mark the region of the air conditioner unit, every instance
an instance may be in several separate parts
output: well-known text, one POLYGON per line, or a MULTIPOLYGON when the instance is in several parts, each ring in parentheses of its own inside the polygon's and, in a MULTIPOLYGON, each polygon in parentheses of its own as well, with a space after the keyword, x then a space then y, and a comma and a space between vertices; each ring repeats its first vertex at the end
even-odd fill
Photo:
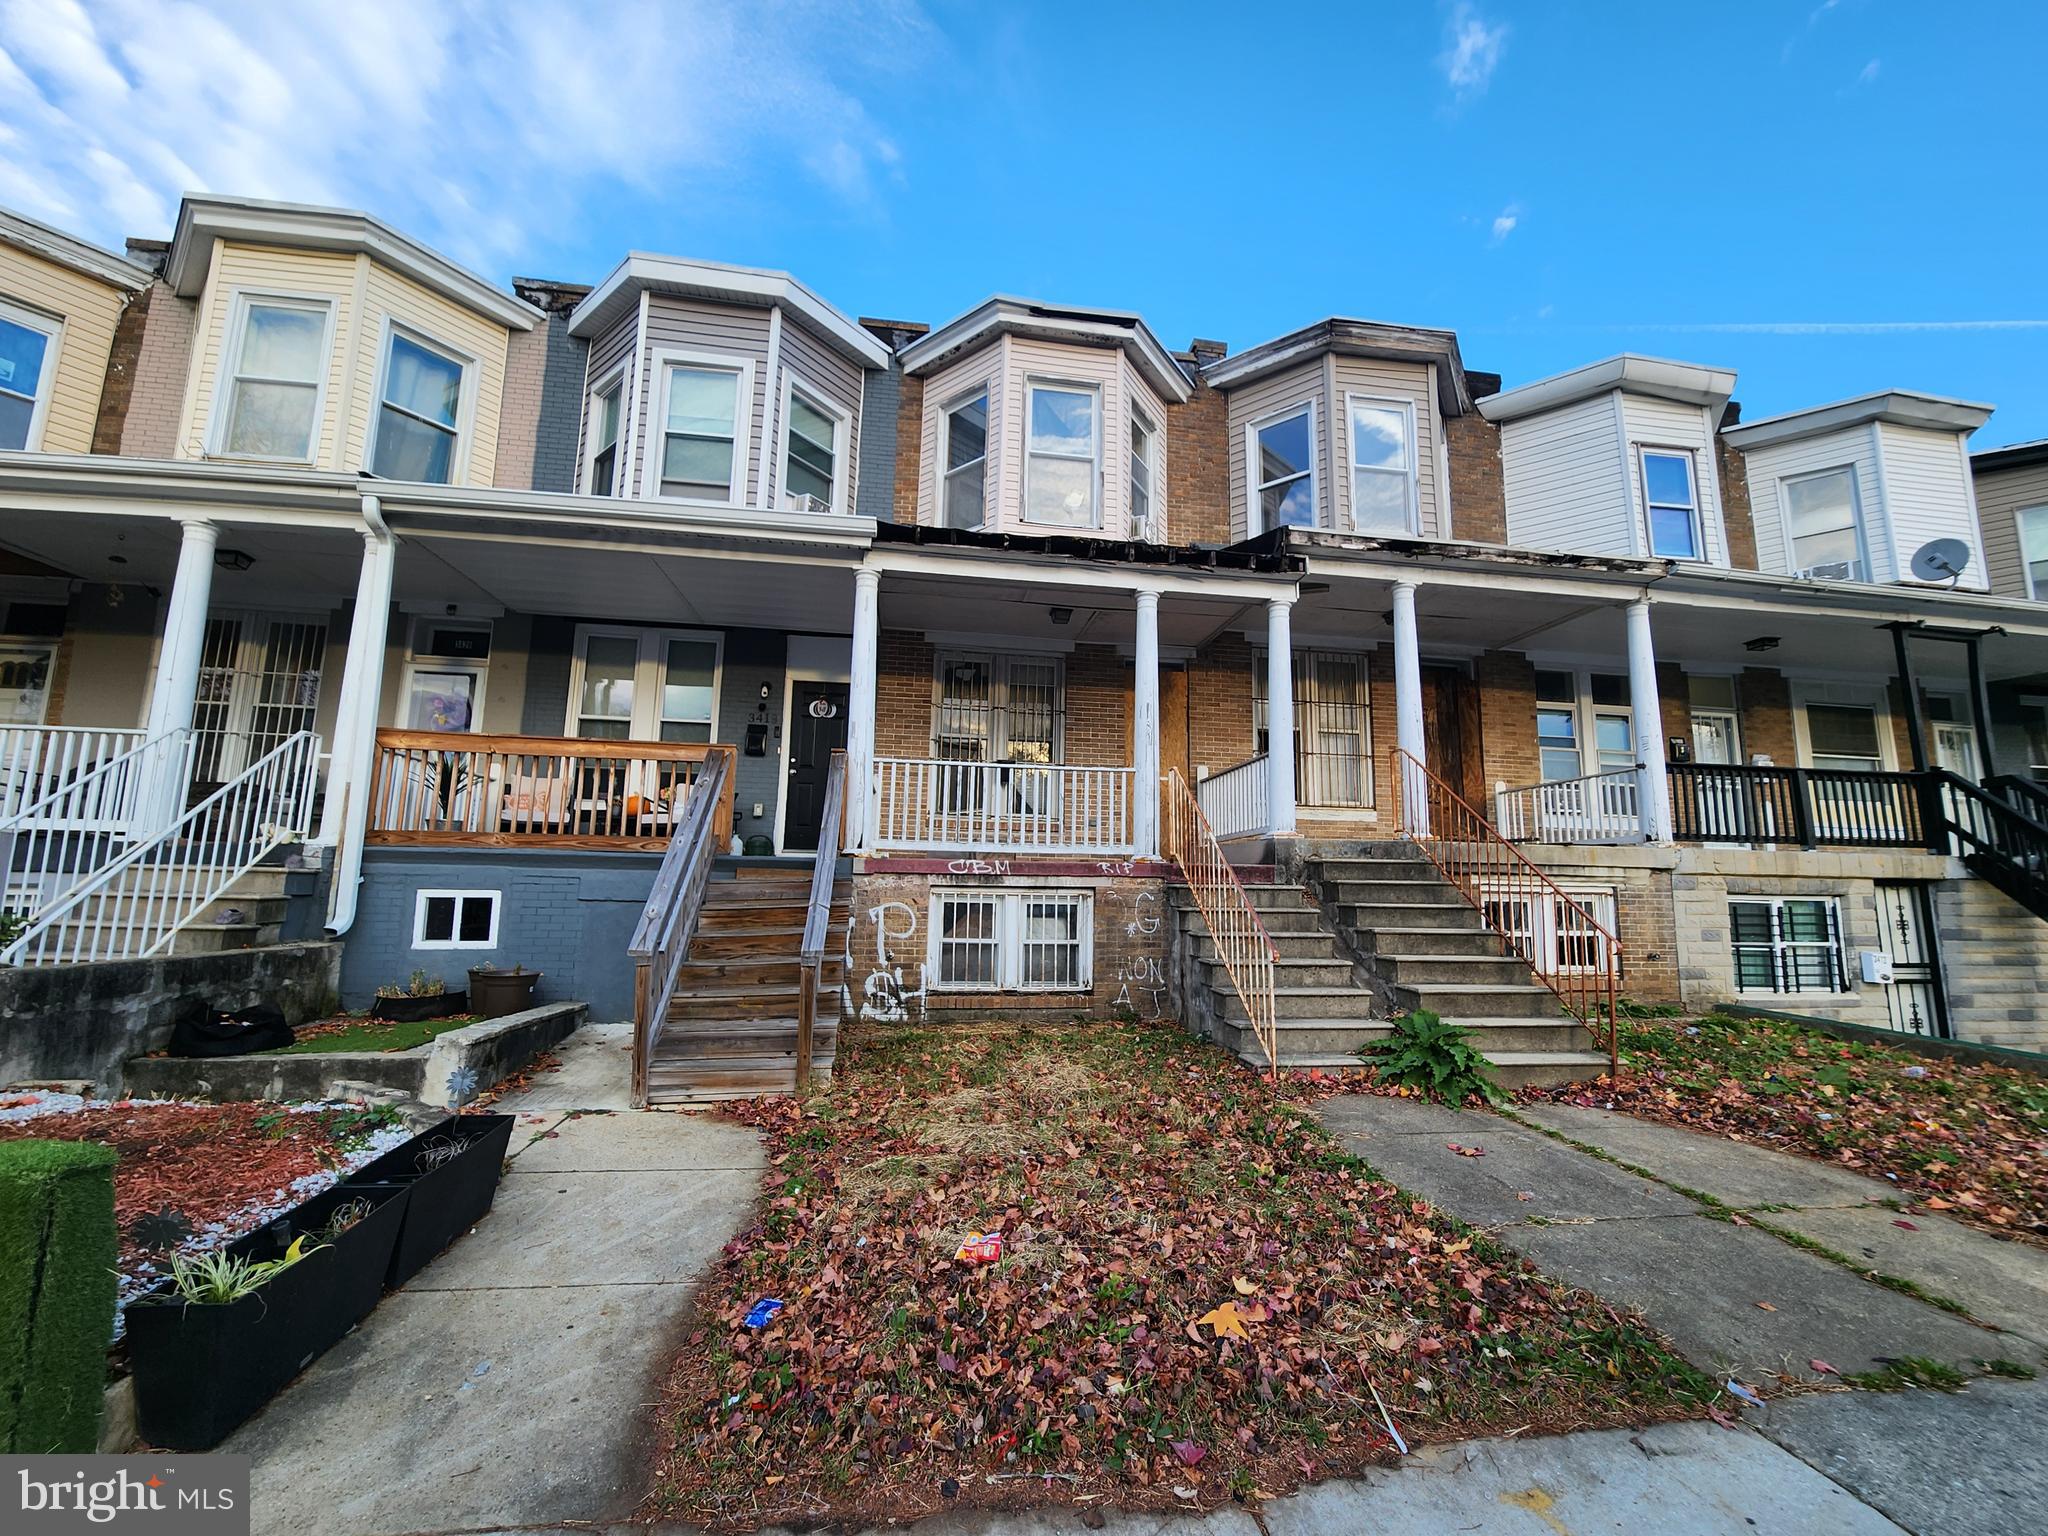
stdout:
POLYGON ((831 513, 833 509, 828 501, 808 493, 785 493, 783 497, 784 509, 791 512, 826 515, 831 513))
POLYGON ((1797 574, 1802 579, 1825 581, 1860 581, 1865 580, 1861 560, 1845 560, 1824 563, 1801 570, 1797 574))

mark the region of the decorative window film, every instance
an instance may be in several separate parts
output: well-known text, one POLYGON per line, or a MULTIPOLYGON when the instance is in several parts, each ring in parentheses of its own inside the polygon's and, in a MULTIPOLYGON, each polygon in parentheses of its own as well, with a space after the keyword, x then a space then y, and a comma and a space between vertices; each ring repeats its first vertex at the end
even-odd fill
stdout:
POLYGON ((1838 905, 1830 898, 1786 898, 1771 900, 1731 900, 1729 905, 1731 942, 1736 985, 1742 992, 1846 992, 1848 988, 1842 960, 1838 905))
POLYGON ((1091 893, 1029 890, 1017 892, 933 890, 928 970, 933 989, 957 991, 1074 991, 1092 988, 1092 897, 1091 893))
POLYGON ((378 477, 448 485, 454 477, 465 367, 460 360, 396 330, 390 335, 371 469, 378 477))
POLYGON ((329 318, 329 306, 319 302, 244 298, 232 348, 233 359, 218 450, 226 455, 309 463, 313 457, 329 318))

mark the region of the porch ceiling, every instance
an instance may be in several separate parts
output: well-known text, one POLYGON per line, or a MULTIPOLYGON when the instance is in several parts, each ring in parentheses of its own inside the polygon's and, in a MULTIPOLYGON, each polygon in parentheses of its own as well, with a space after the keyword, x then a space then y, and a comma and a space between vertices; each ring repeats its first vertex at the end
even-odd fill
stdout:
MULTIPOLYGON (((168 517, 125 516, 79 516, 76 512, 10 509, 0 544, 83 581, 150 585, 168 591, 174 576, 182 535, 179 523, 168 517)), ((212 591, 214 603, 221 606, 271 607, 286 599, 337 603, 355 591, 362 540, 358 532, 303 524, 230 523, 220 527, 219 549, 246 552, 254 561, 246 571, 215 566, 212 591)))
MULTIPOLYGON (((1027 572, 1006 573, 1002 580, 889 572, 883 576, 879 593, 881 627, 932 633, 1010 637, 1039 646, 1082 644, 1132 646, 1135 635, 1135 596, 1131 592, 1054 583, 1034 583, 1027 572), (1065 625, 1052 621, 1053 608, 1072 610, 1065 625)), ((1263 597, 1198 596, 1169 592, 1161 597, 1158 614, 1159 640, 1163 648, 1194 648, 1256 614, 1263 625, 1263 597)))

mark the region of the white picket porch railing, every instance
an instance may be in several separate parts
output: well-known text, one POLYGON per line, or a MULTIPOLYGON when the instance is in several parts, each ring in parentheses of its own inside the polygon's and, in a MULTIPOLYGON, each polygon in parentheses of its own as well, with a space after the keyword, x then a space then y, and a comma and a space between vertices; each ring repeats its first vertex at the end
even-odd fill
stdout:
POLYGON ((143 730, 52 726, 0 726, 0 821, 9 821, 34 805, 41 820, 77 831, 124 831, 135 808, 128 795, 134 784, 133 775, 98 771, 127 756, 147 740, 143 730))
POLYGON ((1128 767, 1099 767, 1056 764, 964 762, 932 759, 876 758, 870 794, 869 836, 874 849, 1097 854, 1134 852, 1133 803, 1135 770, 1128 767))
POLYGON ((1630 768, 1512 788, 1498 784, 1495 794, 1495 826, 1509 840, 1572 845, 1637 843, 1644 839, 1640 805, 1640 769, 1630 768))
POLYGON ((1270 762, 1264 753, 1215 773, 1195 785, 1195 797, 1215 838, 1222 839, 1261 834, 1271 831, 1270 762))
POLYGON ((21 805, 0 821, 0 871, 6 872, 0 907, 22 918, 30 916, 117 858, 131 842, 173 819, 182 808, 194 760, 195 740, 186 730, 137 743, 78 772, 46 777, 46 793, 21 805))

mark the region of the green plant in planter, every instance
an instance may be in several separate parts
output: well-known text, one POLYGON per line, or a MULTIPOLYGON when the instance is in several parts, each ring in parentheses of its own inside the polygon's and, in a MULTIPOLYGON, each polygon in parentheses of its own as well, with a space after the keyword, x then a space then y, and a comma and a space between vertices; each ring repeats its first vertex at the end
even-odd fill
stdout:
POLYGON ((1434 1012, 1421 1010, 1396 1018, 1390 1035, 1360 1048, 1357 1053, 1362 1061, 1373 1068, 1378 1082, 1415 1091, 1430 1098, 1458 1104, 1476 1095, 1491 1103, 1506 1097, 1482 1052, 1471 1043, 1468 1029, 1445 1021, 1434 1012))
POLYGON ((422 969, 414 969, 406 985, 386 984, 377 988, 375 995, 380 998, 432 997, 444 995, 447 983, 441 978, 428 976, 422 969))
POLYGON ((255 1293, 281 1272, 328 1245, 320 1244, 307 1248, 308 1236, 302 1235, 294 1240, 281 1259, 261 1261, 219 1252, 190 1256, 179 1254, 171 1258, 170 1279, 176 1295, 186 1305, 227 1305, 255 1293))

